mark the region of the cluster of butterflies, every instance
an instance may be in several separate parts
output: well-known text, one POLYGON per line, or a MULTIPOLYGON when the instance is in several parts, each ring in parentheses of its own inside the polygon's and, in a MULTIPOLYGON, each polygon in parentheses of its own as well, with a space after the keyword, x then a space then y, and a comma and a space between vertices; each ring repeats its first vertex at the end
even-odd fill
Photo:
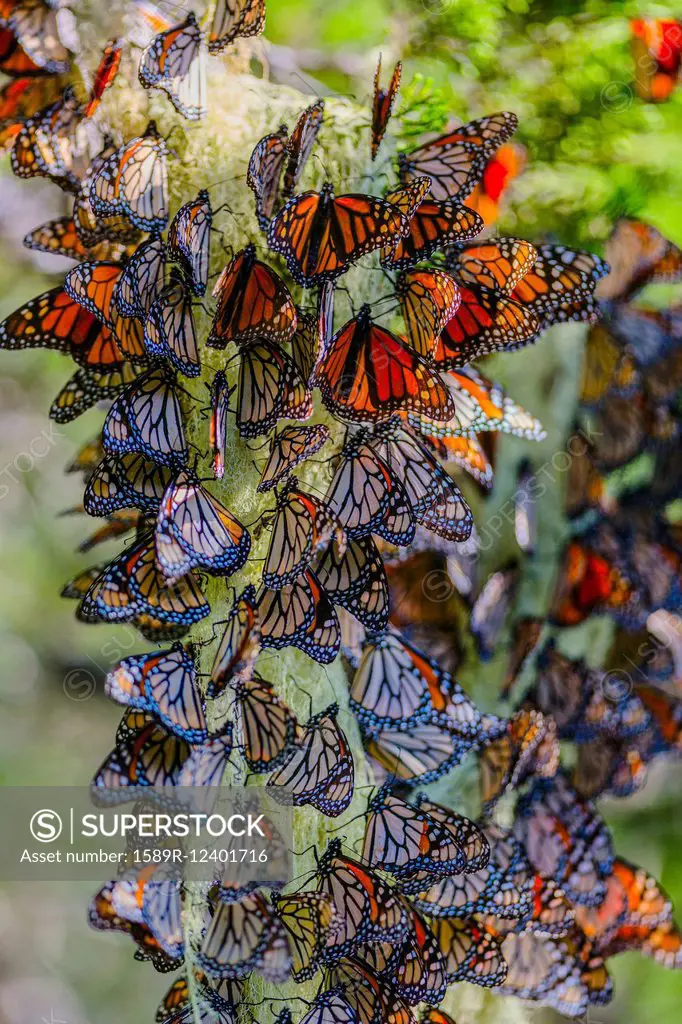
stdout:
MULTIPOLYGON (((129 55, 119 40, 107 47, 83 99, 64 87, 70 56, 26 74, 2 128, 16 174, 47 176, 72 196, 72 215, 35 229, 26 243, 76 260, 63 283, 31 301, 0 324, 0 349, 50 348, 72 357, 79 368, 54 402, 50 415, 64 423, 102 400, 110 402, 101 435, 82 448, 69 468, 85 476, 83 511, 104 521, 82 550, 118 536, 134 535, 119 557, 86 570, 64 587, 85 622, 132 622, 147 640, 171 645, 124 659, 106 679, 106 693, 125 708, 114 746, 93 779, 93 797, 103 803, 125 800, 139 787, 218 786, 235 750, 277 799, 335 818, 349 810, 355 788, 353 756, 335 703, 300 723, 258 664, 259 653, 294 646, 324 666, 344 649, 355 666, 349 698, 380 786, 367 802, 363 851, 348 851, 337 838, 318 851, 314 875, 294 892, 217 877, 209 892, 199 943, 159 1009, 158 1022, 218 1021, 228 1024, 249 1014, 247 979, 253 971, 272 984, 320 977, 319 995, 296 1017, 308 1024, 410 1024, 420 1003, 424 1024, 450 1024, 438 1006, 449 985, 464 980, 579 1014, 611 993, 603 958, 638 943, 669 951, 677 940, 665 894, 649 913, 656 882, 614 857, 598 814, 558 770, 557 732, 540 708, 521 708, 509 721, 479 711, 449 672, 388 621, 390 568, 407 552, 463 550, 473 534, 472 513, 449 470, 462 468, 487 490, 493 475, 485 440, 499 431, 539 440, 541 424, 470 363, 490 352, 515 351, 554 323, 597 318, 596 288, 609 266, 591 254, 514 238, 477 238, 485 218, 474 208, 484 195, 498 197, 514 166, 508 161, 516 117, 504 112, 463 124, 398 157, 398 182, 383 196, 299 188, 325 119, 321 100, 257 143, 245 172, 264 239, 235 251, 214 285, 215 308, 206 348, 229 352, 212 380, 206 413, 190 386, 203 367, 193 310, 209 289, 214 211, 204 190, 169 217, 169 146, 153 122, 141 136, 117 142, 100 133, 98 105, 129 55), (215 481, 261 437, 267 445, 254 489, 273 503, 255 523, 243 524, 212 492, 196 467, 206 447, 215 481), (256 553, 263 556, 259 581, 234 596, 204 685, 193 646, 178 641, 211 610, 204 594, 204 576, 228 577, 251 567, 256 553), (482 763, 484 818, 471 820, 411 790, 443 776, 472 752, 482 763), (340 326, 334 313, 343 274, 373 252, 391 288, 386 300, 360 307, 340 326), (489 817, 498 797, 532 775, 537 777, 512 829, 502 829, 489 817), (595 894, 610 891, 621 901, 609 919, 595 912, 595 894), (327 472, 306 474, 328 444, 327 472)), ((205 110, 204 56, 263 29, 263 0, 220 1, 207 37, 193 15, 174 25, 145 1, 134 6, 152 35, 136 68, 143 87, 163 89, 178 112, 192 120, 205 110)), ((182 968, 184 887, 156 866, 142 873, 126 869, 97 893, 89 910, 93 927, 124 931, 160 972, 182 968)), ((369 156, 378 156, 401 80, 398 64, 386 89, 375 77, 369 156)), ((39 11, 50 27, 60 8, 37 0, 18 0, 6 22, 16 46, 30 53, 19 12, 39 11)))
MULTIPOLYGON (((672 638, 680 634, 682 546, 671 503, 680 496, 678 402, 681 380, 675 368, 679 343, 675 309, 652 310, 632 302, 647 284, 682 280, 682 252, 653 228, 635 220, 618 222, 606 250, 613 270, 597 287, 604 319, 589 330, 585 354, 580 419, 575 425, 567 489, 567 513, 576 530, 565 551, 548 620, 526 615, 514 623, 502 697, 516 697, 510 718, 496 721, 487 715, 478 754, 482 811, 491 816, 501 798, 514 799, 513 835, 522 843, 534 870, 560 887, 570 906, 572 924, 560 941, 554 935, 507 938, 502 948, 509 968, 504 988, 573 1016, 583 1013, 589 1004, 610 999, 610 985, 603 960, 624 951, 637 951, 670 968, 682 968, 682 937, 673 919, 671 902, 649 873, 615 856, 607 826, 590 801, 603 796, 626 797, 642 787, 652 762, 682 754, 682 702, 679 691, 679 662, 672 638), (598 614, 612 616, 617 626, 605 667, 595 668, 562 652, 562 633, 598 614), (618 399, 636 409, 641 401, 672 422, 664 436, 627 445, 619 458, 609 454, 625 432, 612 404, 618 399), (652 461, 650 484, 627 487, 608 474, 631 465, 638 458, 652 461)), ((482 654, 493 654, 519 588, 520 568, 514 563, 491 575, 472 609, 470 627, 482 654)), ((517 541, 529 533, 529 516, 517 516, 517 541)))
POLYGON ((624 630, 643 630, 650 614, 660 609, 679 615, 682 578, 682 550, 676 524, 668 516, 665 507, 679 495, 682 478, 675 466, 679 447, 680 421, 679 397, 682 392, 682 340, 676 307, 656 310, 632 301, 648 283, 682 281, 682 252, 651 226, 627 219, 618 223, 608 244, 614 271, 600 286, 604 320, 589 331, 584 361, 579 430, 585 442, 570 467, 566 508, 576 531, 566 550, 551 614, 559 626, 579 625, 589 614, 610 613, 624 630), (625 478, 637 462, 653 462, 652 484, 622 486, 616 497, 611 481, 625 478))
POLYGON ((678 19, 636 18, 630 22, 632 55, 634 64, 634 84, 637 95, 646 102, 655 103, 665 102, 675 90, 679 82, 682 59, 682 22, 678 19))

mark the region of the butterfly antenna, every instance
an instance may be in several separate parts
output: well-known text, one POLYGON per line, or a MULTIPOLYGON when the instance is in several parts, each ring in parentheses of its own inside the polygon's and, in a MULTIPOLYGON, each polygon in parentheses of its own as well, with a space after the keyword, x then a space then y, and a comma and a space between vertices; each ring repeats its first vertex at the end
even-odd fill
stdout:
POLYGON ((306 690, 303 687, 299 686, 299 690, 307 697, 308 701, 308 716, 309 720, 312 717, 313 699, 311 694, 306 690))

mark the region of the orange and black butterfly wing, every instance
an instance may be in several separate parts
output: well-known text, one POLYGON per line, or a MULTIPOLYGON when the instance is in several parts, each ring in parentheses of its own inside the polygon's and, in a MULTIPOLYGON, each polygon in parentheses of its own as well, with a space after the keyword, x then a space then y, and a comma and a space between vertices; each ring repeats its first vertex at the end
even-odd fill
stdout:
POLYGON ((480 215, 459 203, 451 201, 438 201, 428 198, 420 203, 409 221, 409 230, 397 242, 392 251, 382 253, 381 261, 384 266, 393 269, 408 267, 427 258, 435 251, 475 237, 483 229, 483 222, 480 215))
POLYGON ((593 307, 589 301, 599 280, 609 273, 609 265, 593 254, 570 249, 564 246, 541 245, 537 249, 537 257, 531 269, 518 281, 511 294, 515 301, 533 311, 539 318, 543 327, 555 322, 570 320, 588 320, 593 318, 593 307))
POLYGON ((468 195, 480 179, 491 156, 515 131, 518 122, 514 113, 502 112, 467 123, 427 143, 408 154, 399 154, 399 169, 401 180, 407 182, 420 175, 428 176, 432 179, 431 193, 435 200, 462 199, 468 195))
POLYGON ((400 86, 402 68, 402 64, 399 60, 394 68, 388 89, 384 91, 380 86, 380 81, 382 61, 380 56, 378 61, 374 79, 374 88, 371 133, 371 152, 372 160, 376 159, 377 154, 388 124, 394 102, 400 86))
POLYGON ((363 307, 359 314, 339 331, 316 373, 316 382, 320 388, 324 405, 338 418, 353 422, 382 422, 398 409, 423 413, 434 418, 454 416, 454 407, 446 387, 439 377, 418 355, 396 336, 370 321, 368 307, 363 307))
POLYGON ((268 243, 271 249, 283 255, 294 280, 306 287, 335 279, 361 256, 387 244, 405 230, 405 219, 397 207, 384 200, 361 194, 349 194, 335 198, 331 186, 326 184, 320 192, 307 192, 291 199, 272 221, 268 233, 268 243))
POLYGON ((319 100, 303 111, 286 143, 286 163, 282 186, 282 196, 286 201, 292 196, 321 128, 324 114, 324 100, 319 100))
POLYGON ((256 202, 256 217, 262 230, 267 231, 278 203, 279 185, 282 172, 287 156, 287 126, 282 126, 279 131, 265 136, 258 142, 251 155, 247 172, 247 184, 254 194, 256 202))
POLYGON ((437 341, 434 356, 436 364, 443 369, 460 367, 481 355, 496 351, 511 350, 522 346, 534 340, 540 329, 540 323, 533 312, 501 293, 479 287, 462 285, 460 289, 461 301, 457 311, 447 324, 437 341))
POLYGON ((86 369, 107 372, 121 368, 124 360, 113 335, 95 316, 72 299, 62 288, 58 286, 32 300, 9 316, 0 326, 0 348, 15 350, 27 348, 46 348, 56 350, 71 356, 86 369))

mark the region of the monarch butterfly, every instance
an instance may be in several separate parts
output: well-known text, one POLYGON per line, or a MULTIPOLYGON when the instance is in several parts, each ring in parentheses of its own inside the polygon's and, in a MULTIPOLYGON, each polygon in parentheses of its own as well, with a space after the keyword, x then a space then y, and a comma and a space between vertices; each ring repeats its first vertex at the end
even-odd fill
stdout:
POLYGON ((554 245, 539 245, 536 250, 537 254, 532 266, 515 285, 511 293, 515 300, 536 313, 543 327, 562 318, 561 311, 567 307, 572 314, 571 319, 580 319, 580 300, 587 294, 594 292, 596 284, 610 272, 608 264, 593 254, 554 245), (577 310, 571 305, 577 301, 577 310))
POLYGON ((258 773, 273 771, 281 766, 289 754, 299 728, 295 717, 287 706, 275 693, 271 683, 257 676, 243 678, 238 675, 231 684, 239 711, 238 737, 249 770, 258 773))
POLYGON ((114 145, 110 138, 106 137, 100 150, 94 157, 83 174, 79 187, 74 198, 72 214, 77 231, 82 242, 89 249, 106 239, 114 238, 122 244, 132 243, 139 238, 139 231, 122 215, 100 217, 95 213, 90 200, 90 193, 93 181, 99 171, 116 152, 114 145))
POLYGON ((125 254, 125 247, 118 242, 104 240, 96 244, 92 249, 88 249, 83 245, 72 217, 61 217, 43 224, 26 235, 23 240, 23 245, 32 250, 45 252, 56 255, 62 255, 77 261, 88 259, 108 261, 121 259, 125 254))
POLYGON ((115 559, 92 585, 81 603, 78 616, 87 621, 130 621, 143 614, 170 625, 187 626, 206 616, 210 610, 196 581, 191 575, 185 576, 175 584, 169 586, 155 565, 153 542, 149 537, 144 537, 115 559))
MULTIPOLYGON (((385 246, 381 253, 381 265, 391 269, 400 269, 425 260, 437 250, 476 237, 483 228, 483 222, 478 214, 459 203, 452 200, 440 201, 428 197, 421 200, 411 212, 407 230, 403 231, 394 244, 385 246)), ((387 194, 387 201, 394 203, 400 194, 400 190, 387 194)))
POLYGON ((281 416, 304 421, 313 413, 312 396, 299 374, 292 359, 273 342, 263 339, 241 349, 238 386, 237 427, 242 437, 250 438, 260 436, 269 432, 281 416))
POLYGON ((111 87, 118 73, 123 49, 123 42, 119 39, 113 39, 104 48, 100 62, 95 72, 90 98, 84 109, 84 116, 89 119, 96 111, 106 90, 111 87))
POLYGON ((265 264, 255 258, 255 246, 249 245, 235 256, 222 272, 212 292, 219 302, 207 343, 210 347, 224 348, 230 340, 240 345, 256 341, 284 342, 290 339, 296 329, 296 309, 284 282, 265 264))
POLYGON ((586 946, 585 940, 576 937, 554 938, 528 932, 519 934, 512 933, 502 939, 501 950, 509 966, 507 977, 498 991, 502 994, 513 995, 551 1007, 565 1015, 577 1018, 587 1012, 595 974, 599 972, 604 987, 601 994, 598 987, 594 989, 594 1001, 610 1001, 610 982, 600 957, 589 958, 580 948, 586 946))
POLYGON ((292 196, 319 133, 324 118, 324 100, 320 99, 305 109, 298 118, 293 130, 286 143, 286 160, 282 188, 282 196, 286 201, 292 196))
POLYGON ((212 221, 212 210, 207 190, 200 190, 195 199, 183 205, 177 212, 170 225, 168 233, 167 251, 170 259, 179 264, 191 289, 196 296, 204 296, 208 281, 210 241, 210 232, 212 221))
POLYGON ((71 460, 65 467, 65 472, 70 473, 81 472, 86 483, 91 477, 101 461, 104 457, 104 453, 101 440, 101 436, 98 434, 80 446, 71 460))
POLYGON ((87 311, 62 288, 58 286, 44 293, 17 310, 0 324, 0 348, 15 350, 27 348, 49 348, 70 356, 86 370, 104 372, 121 371, 125 361, 111 331, 100 322, 91 311, 87 311))
POLYGON ((330 600, 311 571, 307 569, 294 583, 275 590, 263 589, 259 601, 262 646, 278 648, 290 645, 298 647, 319 663, 328 664, 336 658, 340 648, 340 629, 338 618, 330 600))
POLYGON ((326 938, 338 928, 338 916, 333 902, 325 895, 313 892, 298 892, 287 895, 274 895, 272 900, 287 933, 288 944, 292 958, 291 972, 294 980, 298 982, 309 980, 320 967, 326 938))
POLYGON ((408 917, 403 901, 374 871, 342 853, 340 840, 332 839, 317 863, 318 891, 330 898, 337 910, 340 927, 328 935, 325 947, 325 960, 334 962, 354 952, 358 945, 366 943, 399 943, 405 938, 408 926, 408 917))
POLYGON ((311 717, 298 737, 295 745, 288 753, 282 765, 268 780, 266 785, 273 789, 273 794, 278 801, 299 806, 310 804, 329 817, 336 817, 345 811, 351 803, 354 787, 354 766, 352 753, 345 735, 337 723, 338 705, 333 704, 321 712, 311 717))
MULTIPOLYGON (((515 684, 526 668, 538 646, 542 634, 544 623, 544 619, 533 616, 522 616, 513 625, 505 680, 499 695, 505 700, 510 694, 515 684)), ((536 706, 538 702, 532 701, 536 706)))
POLYGON ((428 417, 446 419, 454 415, 454 406, 441 380, 425 362, 400 339, 371 321, 370 306, 364 305, 356 317, 345 324, 335 336, 315 374, 315 380, 321 392, 323 403, 336 418, 352 422, 380 422, 399 409, 422 413, 428 417))
POLYGON ((192 310, 192 302, 183 278, 178 274, 173 273, 168 285, 163 288, 150 307, 144 328, 144 342, 146 351, 150 356, 166 360, 177 370, 187 376, 194 377, 198 376, 201 368, 192 310))
POLYGON ((434 1007, 431 1007, 423 1011, 419 1019, 419 1024, 456 1024, 453 1018, 445 1012, 434 1007))
POLYGON ((445 961, 440 951, 431 925, 412 909, 408 936, 401 952, 401 962, 393 975, 387 972, 383 975, 391 984, 397 995, 411 1006, 421 1001, 438 1003, 444 998, 447 988, 445 961))
POLYGON ((581 661, 574 661, 559 652, 553 643, 548 643, 538 657, 535 683, 527 695, 528 701, 546 715, 551 715, 561 737, 573 739, 581 743, 591 740, 598 736, 630 737, 644 731, 651 725, 651 719, 639 696, 634 692, 614 703, 604 691, 602 673, 590 669, 581 661))
POLYGON ((517 788, 529 775, 552 777, 558 769, 560 752, 557 737, 557 727, 554 721, 536 709, 524 706, 512 716, 505 731, 502 735, 483 745, 479 755, 480 784, 484 814, 489 815, 498 800, 511 787, 517 788))
POLYGON ((139 81, 145 88, 152 89, 156 88, 166 92, 176 110, 189 121, 201 120, 207 114, 206 99, 206 86, 205 51, 203 34, 192 11, 185 20, 156 35, 142 53, 138 70, 139 81))
MULTIPOLYGON (((446 919, 439 918, 430 923, 445 961, 446 976, 449 984, 464 981, 484 987, 496 987, 505 980, 508 968, 502 952, 500 941, 487 929, 470 918, 451 917, 446 919)), ((426 1018, 430 1024, 440 1024, 450 1019, 440 1011, 429 1011, 435 1016, 426 1018)))
POLYGON ((448 540, 459 541, 466 540, 471 534, 473 523, 472 513, 457 486, 434 457, 407 425, 395 418, 376 428, 373 442, 392 475, 404 481, 404 486, 415 520, 427 529, 448 540))
POLYGON ((490 575, 482 587, 473 605, 470 620, 469 627, 481 657, 486 661, 493 656, 499 637, 518 587, 520 571, 517 563, 513 561, 496 572, 490 575))
POLYGON ((277 132, 268 134, 257 143, 251 155, 247 171, 247 185, 253 191, 256 202, 256 216, 259 226, 266 232, 278 203, 280 178, 287 155, 287 146, 288 128, 283 124, 277 132))
POLYGON ((326 547, 337 528, 332 515, 324 503, 315 497, 300 490, 296 478, 291 477, 284 488, 277 494, 277 503, 268 552, 263 571, 263 581, 265 586, 276 589, 292 583, 309 565, 313 557, 321 548, 326 547))
POLYGON ((414 807, 391 793, 393 783, 389 781, 369 800, 362 856, 370 865, 381 868, 398 880, 402 892, 410 892, 410 881, 413 876, 422 873, 439 878, 461 873, 465 863, 461 849, 450 832, 441 826, 424 811, 414 807))
POLYGON ((170 650, 123 659, 114 670, 107 675, 105 682, 105 694, 120 703, 152 715, 165 727, 189 743, 199 743, 209 738, 192 654, 190 650, 178 645, 170 650))
POLYGON ((389 595, 388 582, 380 553, 371 537, 365 537, 358 540, 352 540, 343 545, 334 540, 315 566, 315 572, 322 587, 332 603, 347 610, 368 630, 381 630, 387 627, 389 610, 389 595))
POLYGON ((163 370, 153 369, 141 376, 118 397, 111 407, 104 423, 103 438, 105 451, 109 454, 124 454, 128 452, 138 452, 163 466, 182 466, 186 464, 188 455, 184 434, 182 412, 171 380, 163 370))
POLYGON ((168 220, 167 149, 165 142, 159 135, 154 121, 148 124, 144 134, 127 142, 102 161, 91 181, 88 198, 96 217, 124 216, 139 230, 157 233, 164 229, 168 220))
POLYGON ((384 91, 380 86, 382 60, 380 54, 374 78, 374 88, 371 133, 371 158, 375 160, 389 120, 394 102, 400 86, 402 64, 399 60, 395 66, 392 74, 388 89, 384 91))
POLYGON ((260 630, 255 587, 248 585, 234 604, 229 613, 221 640, 216 652, 207 689, 207 697, 212 698, 219 696, 233 677, 241 676, 249 679, 260 648, 260 630))
POLYGON ((605 255, 611 270, 607 278, 599 282, 597 293, 600 299, 628 300, 649 283, 672 282, 679 280, 682 274, 682 251, 651 225, 635 219, 623 218, 618 220, 606 244, 605 255))
POLYGON ((414 804, 426 813, 450 833, 461 850, 464 860, 464 871, 468 873, 474 872, 486 867, 490 858, 490 844, 483 830, 477 823, 450 809, 434 802, 423 793, 415 795, 414 804))
MULTIPOLYGON (((677 337, 676 312, 633 307, 630 303, 611 308, 608 318, 608 329, 603 327, 602 346, 607 340, 615 350, 602 373, 610 368, 613 385, 633 389, 638 382, 629 380, 627 361, 624 367, 620 365, 627 359, 635 362, 636 368, 645 370, 647 374, 655 373, 678 349, 674 343, 677 337)), ((592 330, 597 332, 601 324, 592 330)))
POLYGON ((510 294, 522 280, 533 268, 538 259, 538 250, 528 242, 522 239, 505 237, 485 241, 473 246, 463 246, 452 253, 448 260, 449 267, 453 274, 464 283, 476 285, 510 294))
POLYGON ((210 53, 219 53, 238 37, 248 37, 260 35, 263 31, 265 24, 265 0, 218 0, 214 14, 209 36, 208 45, 210 53))
POLYGON ((135 317, 144 322, 151 307, 163 287, 166 253, 164 244, 160 238, 154 238, 141 244, 124 267, 116 283, 113 298, 120 314, 126 317, 135 317))
POLYGON ((463 738, 450 729, 428 722, 417 722, 408 732, 392 729, 364 729, 365 747, 369 755, 386 773, 407 784, 428 783, 437 780, 449 772, 455 765, 459 764, 472 747, 471 741, 463 738))
POLYGON ((450 371, 443 379, 450 391, 456 408, 455 416, 449 421, 440 423, 414 414, 408 414, 408 422, 418 430, 439 437, 447 437, 451 435, 472 437, 484 431, 500 431, 517 434, 535 440, 543 439, 544 433, 539 422, 509 398, 500 386, 488 380, 471 367, 458 372, 450 371))
POLYGON ((576 625, 597 610, 628 617, 639 607, 641 596, 632 579, 625 570, 622 563, 617 563, 594 550, 588 544, 575 541, 568 544, 563 556, 550 613, 551 621, 565 625, 576 625))
POLYGON ((105 884, 93 898, 88 909, 88 921, 91 927, 100 930, 115 930, 130 934, 138 947, 136 955, 151 960, 156 970, 163 973, 177 970, 183 960, 170 958, 162 948, 160 943, 142 919, 142 912, 137 892, 133 892, 130 880, 120 879, 105 884))
POLYGON ((576 920, 584 934, 597 944, 600 949, 611 946, 619 931, 626 937, 629 928, 633 930, 635 938, 639 929, 648 930, 666 924, 672 924, 672 902, 656 880, 644 869, 636 866, 621 858, 615 858, 611 873, 607 880, 607 895, 600 907, 576 907, 576 920))
POLYGON ((261 494, 270 490, 282 481, 299 464, 321 449, 326 443, 330 436, 329 430, 324 424, 309 426, 291 426, 283 428, 270 439, 268 460, 261 475, 261 479, 257 489, 261 494))
POLYGON ((458 876, 451 876, 437 882, 413 900, 415 905, 422 913, 437 918, 465 918, 475 913, 495 915, 503 919, 526 921, 532 913, 535 879, 533 870, 521 844, 512 833, 495 825, 490 825, 483 829, 490 849, 490 858, 485 866, 458 876))
MULTIPOLYGON (((326 351, 328 339, 325 334, 325 326, 321 318, 321 310, 315 313, 298 310, 297 316, 297 329, 292 338, 292 354, 294 362, 303 380, 310 384, 314 383, 316 370, 326 351)), ((322 288, 319 295, 322 297, 322 288)))
POLYGON ((194 568, 201 568, 215 575, 229 575, 239 570, 245 563, 251 547, 250 534, 215 498, 211 496, 193 476, 185 470, 181 470, 170 484, 160 505, 154 539, 157 563, 167 581, 174 582, 194 568))
POLYGON ((359 1017, 342 993, 342 988, 338 985, 320 992, 313 1001, 309 1010, 301 1020, 300 1024, 359 1024, 359 1017))
POLYGON ((669 99, 676 87, 682 62, 682 41, 679 21, 672 19, 639 18, 630 20, 631 40, 631 47, 635 68, 635 86, 638 97, 647 102, 663 102, 669 99))
POLYGON ((84 509, 91 516, 110 516, 118 510, 133 507, 148 515, 156 515, 163 496, 172 478, 172 470, 167 467, 162 467, 138 454, 127 454, 119 457, 105 456, 88 478, 84 495, 84 509))
POLYGON ((493 478, 493 468, 481 444, 475 437, 435 436, 430 433, 428 423, 420 422, 418 429, 421 436, 446 465, 450 460, 467 471, 480 486, 487 492, 492 488, 493 478))
POLYGON ((412 542, 415 526, 404 489, 399 480, 393 477, 385 463, 370 444, 368 434, 364 431, 359 431, 345 442, 339 462, 325 498, 328 505, 349 539, 359 539, 373 532, 379 533, 388 540, 404 545, 412 542))
POLYGON ((120 365, 116 365, 111 371, 91 372, 83 368, 79 369, 75 375, 69 379, 51 405, 49 413, 50 418, 58 423, 70 422, 101 400, 113 398, 126 386, 134 380, 138 371, 131 363, 125 362, 120 365))
POLYGON ((213 475, 217 479, 222 479, 225 467, 225 454, 227 423, 227 416, 229 411, 229 402, 233 389, 229 389, 224 371, 218 370, 209 389, 211 402, 211 412, 209 422, 209 445, 211 450, 213 475))
POLYGON ((0 152, 5 152, 10 150, 24 123, 46 107, 54 103, 63 93, 66 83, 59 77, 46 77, 42 78, 22 77, 8 81, 0 90, 0 152))
POLYGON ((283 256, 291 273, 297 283, 307 287, 338 277, 358 258, 386 244, 391 237, 406 231, 405 219, 397 208, 386 201, 369 196, 352 194, 335 197, 332 185, 326 182, 320 192, 309 191, 291 199, 273 219, 268 230, 268 246, 283 256))
POLYGON ((406 326, 408 339, 416 352, 425 359, 432 355, 438 336, 457 310, 460 302, 460 295, 458 285, 452 276, 441 270, 418 270, 401 272, 396 285, 396 295, 400 302, 401 310, 406 326))
POLYGON ((580 399, 582 405, 595 407, 604 398, 612 394, 621 397, 629 397, 635 394, 640 386, 640 375, 632 355, 604 323, 599 323, 592 326, 588 332, 583 363, 580 399))
POLYGON ((544 877, 553 878, 564 890, 571 903, 588 906, 598 906, 606 894, 605 879, 611 871, 613 863, 612 841, 607 826, 590 803, 580 798, 563 774, 559 773, 551 779, 535 779, 530 790, 518 800, 514 833, 522 843, 533 868, 544 877))
MULTIPOLYGON (((196 985, 195 998, 198 1010, 200 1024, 232 1024, 236 1003, 224 994, 222 985, 220 991, 210 985, 206 976, 195 968, 194 972, 196 985)), ((181 975, 173 984, 164 997, 157 1011, 155 1020, 156 1024, 192 1024, 194 1013, 186 975, 181 975)))
POLYGON ((219 732, 213 735, 201 744, 193 746, 177 777, 177 786, 194 787, 219 786, 223 783, 225 770, 232 748, 232 723, 227 723, 219 732))
POLYGON ((112 315, 113 311, 112 301, 123 271, 121 264, 110 261, 84 261, 67 273, 64 283, 65 292, 86 310, 108 326, 113 327, 112 315))
POLYGON ((386 980, 376 976, 376 972, 355 956, 344 959, 330 968, 329 980, 332 985, 340 984, 347 999, 361 1021, 400 1021, 406 1024, 415 1024, 415 1019, 409 1008, 397 992, 386 980))
POLYGON ((60 15, 59 6, 40 0, 14 0, 3 3, 3 8, 0 12, 0 20, 4 27, 8 28, 31 58, 47 74, 62 74, 69 69, 70 55, 60 36, 60 28, 66 30, 66 24, 60 15))
POLYGON ((533 311, 502 293, 479 286, 467 286, 460 284, 460 305, 443 330, 436 344, 434 359, 437 366, 443 369, 456 369, 478 357, 496 351, 509 351, 527 344, 534 340, 541 328, 539 320, 533 311))
POLYGON ((284 926, 274 910, 265 900, 261 893, 255 892, 244 897, 237 902, 219 904, 211 920, 196 959, 199 966, 212 976, 223 979, 240 979, 256 969, 268 982, 281 983, 287 979, 291 966, 284 926))
POLYGON ((73 89, 69 85, 58 100, 25 120, 15 137, 11 153, 11 165, 14 174, 22 178, 40 176, 48 178, 67 191, 76 192, 90 161, 90 146, 93 136, 84 122, 83 114, 84 108, 77 98, 73 89))
POLYGON ((1 27, 0 32, 0 71, 11 76, 40 76, 45 75, 45 71, 34 62, 20 45, 11 31, 1 27))
POLYGON ((117 731, 115 748, 102 763, 91 784, 93 795, 100 806, 130 797, 124 791, 132 787, 175 786, 177 774, 190 753, 190 746, 185 740, 166 730, 147 713, 135 710, 127 710, 123 717, 117 731))
POLYGON ((401 181, 408 182, 419 174, 432 178, 431 192, 436 201, 451 198, 464 199, 480 179, 491 156, 515 132, 518 122, 517 118, 513 113, 501 112, 465 124, 429 142, 407 154, 403 153, 399 155, 398 165, 401 181))
POLYGON ((391 628, 368 639, 350 689, 350 704, 361 724, 371 730, 394 729, 406 732, 411 731, 420 723, 429 722, 457 731, 461 737, 473 738, 478 734, 481 718, 479 712, 451 675, 440 668, 437 663, 424 654, 395 629, 391 628))
POLYGON ((493 915, 486 916, 482 915, 479 920, 493 930, 498 937, 511 932, 521 932, 528 931, 538 935, 562 937, 568 935, 572 928, 575 918, 574 910, 560 886, 552 879, 545 879, 536 874, 533 889, 533 912, 531 917, 526 920, 504 920, 493 915))
POLYGON ((78 545, 77 549, 78 553, 86 553, 96 546, 123 535, 139 528, 142 522, 141 514, 137 511, 125 510, 120 510, 107 518, 106 522, 78 545))

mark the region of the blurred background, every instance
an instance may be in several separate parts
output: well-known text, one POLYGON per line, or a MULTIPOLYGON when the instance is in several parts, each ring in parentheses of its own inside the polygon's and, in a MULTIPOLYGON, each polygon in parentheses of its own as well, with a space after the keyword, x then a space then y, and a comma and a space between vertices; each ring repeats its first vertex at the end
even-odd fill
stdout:
MULTIPOLYGON (((409 111, 426 94, 442 123, 509 108, 519 115, 518 147, 486 199, 502 233, 562 242, 600 251, 618 215, 647 219, 678 244, 682 244, 682 91, 675 91, 662 103, 644 103, 636 94, 630 19, 673 16, 679 11, 666 4, 492 0, 269 0, 263 58, 272 77, 309 91, 347 95, 369 103, 374 69, 380 51, 387 69, 399 55, 404 60, 402 103, 409 111)), ((102 697, 103 676, 124 654, 142 649, 133 628, 86 627, 75 622, 72 604, 58 598, 61 584, 85 566, 115 553, 115 544, 98 550, 93 558, 74 552, 85 531, 79 515, 58 516, 81 500, 81 476, 63 474, 78 447, 99 431, 101 412, 91 411, 67 427, 56 427, 47 417, 50 402, 71 372, 69 363, 50 352, 0 353, 0 750, 1 784, 86 784, 110 747, 120 711, 102 697)), ((0 1024, 148 1021, 168 980, 132 960, 130 944, 123 937, 95 935, 86 926, 85 903, 92 887, 42 884, 0 887, 0 1024)), ((620 853, 649 868, 662 882, 682 912, 682 774, 673 765, 654 772, 645 790, 631 800, 603 805, 620 853)), ((63 259, 28 253, 21 245, 23 234, 61 211, 58 189, 13 178, 6 160, 0 166, 0 318, 49 286, 68 268, 63 259)), ((630 1024, 674 1024, 682 1001, 682 977, 631 953, 613 962, 616 1000, 589 1019, 630 1024)), ((559 327, 540 344, 562 345, 559 327)), ((668 301, 670 289, 644 298, 668 301)), ((424 128, 415 112, 415 134, 424 128)))

